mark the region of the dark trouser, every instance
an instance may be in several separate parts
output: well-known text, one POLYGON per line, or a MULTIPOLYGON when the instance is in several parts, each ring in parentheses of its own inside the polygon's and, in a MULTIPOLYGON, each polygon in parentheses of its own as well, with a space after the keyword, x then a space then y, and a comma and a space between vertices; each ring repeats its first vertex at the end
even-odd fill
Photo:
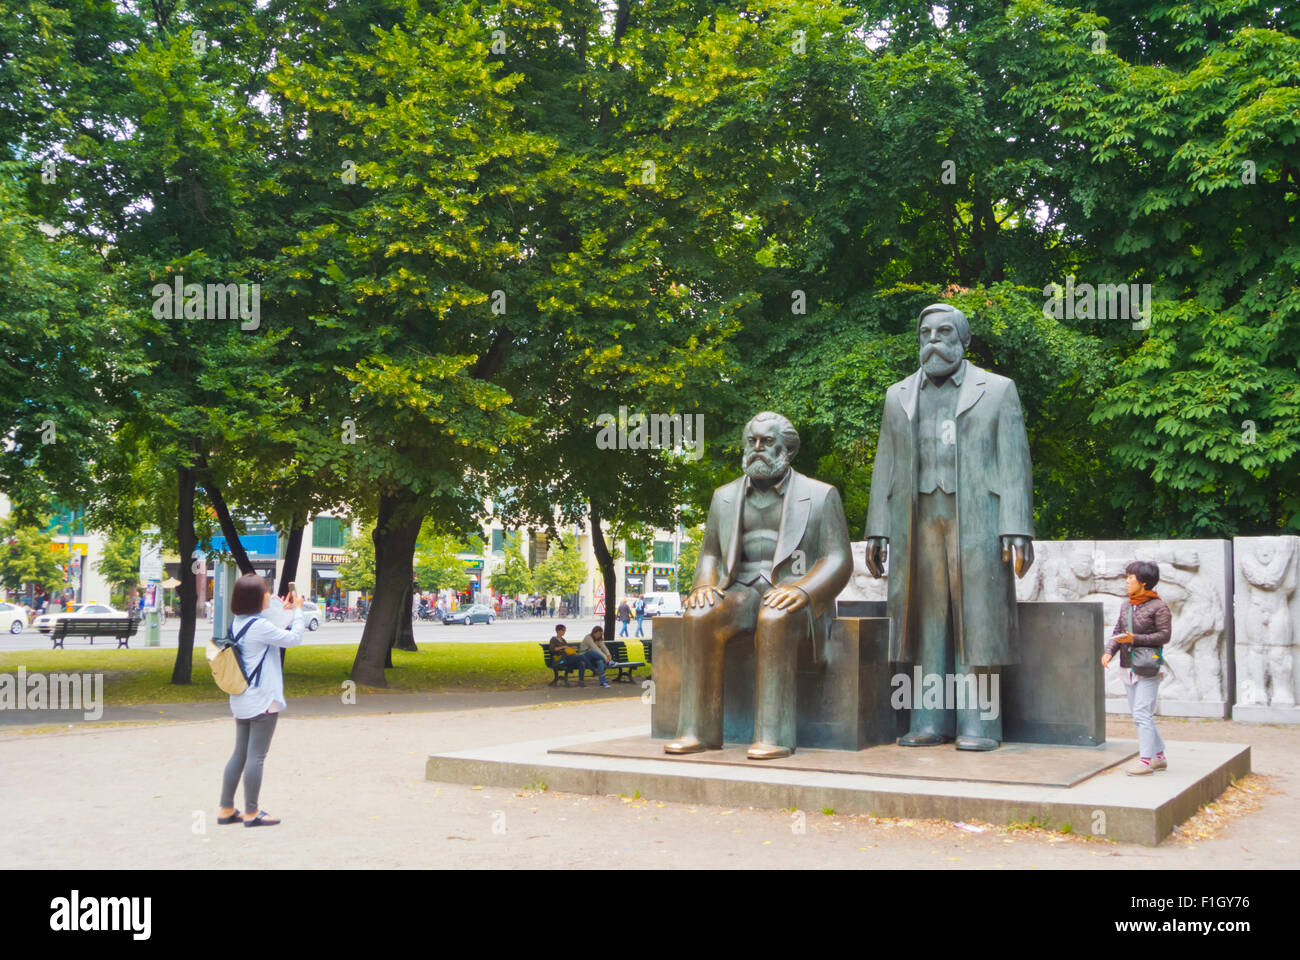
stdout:
MULTIPOLYGON (((590 670, 598 676, 599 680, 603 682, 605 678, 606 662, 603 656, 598 651, 592 650, 564 657, 563 665, 567 668, 590 670)), ((580 681, 582 676, 580 672, 580 681)))
MULTIPOLYGON (((1002 737, 1000 702, 993 701, 990 711, 994 716, 982 720, 977 698, 965 694, 978 691, 980 682, 990 694, 994 690, 991 679, 981 681, 981 675, 991 676, 1000 672, 1000 667, 975 666, 961 662, 955 651, 955 624, 959 622, 962 608, 960 565, 955 495, 937 491, 919 495, 916 531, 916 584, 914 592, 919 633, 916 660, 925 676, 940 675, 945 693, 951 687, 963 690, 960 709, 951 709, 947 706, 922 708, 922 690, 913 690, 913 707, 910 717, 910 733, 988 738, 1000 741, 1002 737), (955 676, 955 684, 949 685, 948 676, 955 676)), ((1000 676, 997 691, 1000 699, 1000 676)))
POLYGON ((242 774, 245 796, 245 812, 255 813, 259 810, 258 803, 263 771, 263 764, 277 723, 278 713, 265 713, 250 719, 236 719, 236 738, 234 751, 224 771, 220 806, 224 808, 233 808, 235 790, 242 774))
POLYGON ((723 746, 723 674, 725 643, 748 632, 753 634, 756 662, 754 743, 796 748, 796 660, 798 643, 808 637, 809 612, 806 608, 791 612, 761 606, 762 594, 771 588, 762 579, 753 586, 731 585, 713 606, 686 609, 683 619, 683 639, 681 659, 681 689, 677 738, 694 737, 711 748, 723 746))

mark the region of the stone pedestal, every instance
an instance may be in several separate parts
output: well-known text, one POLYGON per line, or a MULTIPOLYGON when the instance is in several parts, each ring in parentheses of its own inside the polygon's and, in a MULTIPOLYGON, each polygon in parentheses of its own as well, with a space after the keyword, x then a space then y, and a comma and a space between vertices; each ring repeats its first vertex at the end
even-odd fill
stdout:
MULTIPOLYGON (((1161 686, 1156 711, 1160 715, 1223 718, 1229 714, 1234 687, 1233 544, 1224 540, 1104 541, 1034 541, 1035 561, 1025 577, 1014 582, 1018 601, 1099 602, 1103 605, 1103 629, 1108 636, 1126 602, 1125 566, 1134 559, 1157 562, 1161 578, 1156 590, 1169 606, 1172 616, 1172 637, 1164 652, 1170 671, 1161 686)), ((855 571, 839 602, 884 600, 887 588, 887 576, 876 581, 865 568, 865 543, 853 544, 855 571)), ((1107 711, 1126 714, 1129 709, 1119 667, 1113 666, 1104 674, 1107 711)), ((1281 544, 1261 566, 1273 568, 1280 564, 1281 544)), ((1237 595, 1243 590, 1239 571, 1237 595)))
MULTIPOLYGON (((1099 662, 1102 651, 1102 607, 1101 603, 1022 602, 1017 605, 1020 632, 1018 640, 1019 662, 1002 670, 1003 737, 1005 742, 1095 746, 1105 743, 1104 675, 1099 662)), ((837 608, 840 615, 885 616, 886 604, 882 601, 840 601, 837 608)), ((895 665, 898 672, 911 670, 911 665, 895 665)))
MULTIPOLYGON (((1004 667, 1000 692, 1004 742, 1097 746, 1105 743, 1105 713, 1102 671, 1098 662, 1102 651, 1102 609, 1099 603, 1020 603, 1020 663, 1004 667)), ((891 707, 891 679, 900 674, 911 675, 911 666, 888 663, 888 623, 884 601, 840 601, 824 665, 813 663, 810 643, 800 643, 797 686, 797 746, 853 750, 893 741, 908 729, 908 711, 891 707)), ((670 740, 676 733, 680 684, 681 617, 656 617, 655 622, 652 736, 670 740)), ((727 646, 724 671, 724 740, 745 745, 753 740, 754 650, 752 639, 738 639, 727 646)))
MULTIPOLYGON (((797 747, 854 750, 892 741, 901 733, 899 724, 906 719, 889 707, 891 666, 888 662, 888 621, 881 618, 842 617, 834 621, 823 664, 813 663, 811 641, 799 644, 797 674, 797 747)), ((659 616, 654 620, 654 697, 651 714, 652 737, 670 740, 677 732, 681 669, 682 618, 659 616)), ((727 645, 724 664, 724 738, 728 743, 749 744, 753 738, 755 663, 753 637, 737 639, 727 645)))

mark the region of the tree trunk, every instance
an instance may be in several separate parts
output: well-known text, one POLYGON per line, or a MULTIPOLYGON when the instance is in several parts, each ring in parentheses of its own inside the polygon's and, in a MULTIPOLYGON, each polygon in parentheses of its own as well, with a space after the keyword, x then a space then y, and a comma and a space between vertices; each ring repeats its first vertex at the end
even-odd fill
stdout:
POLYGON ((305 521, 302 525, 295 523, 291 526, 286 542, 286 551, 280 580, 276 595, 282 598, 287 595, 289 583, 296 581, 296 572, 299 564, 305 528, 305 521))
MULTIPOLYGON (((413 620, 412 607, 414 599, 414 584, 407 587, 398 627, 395 633, 392 648, 407 651, 419 651, 413 636, 413 620)), ((391 658, 388 666, 392 667, 391 658)))
POLYGON ((213 506, 228 547, 242 575, 253 573, 254 569, 234 525, 227 505, 222 494, 213 481, 210 474, 205 471, 204 480, 204 487, 213 506))
POLYGON ((386 686, 385 664, 389 662, 391 647, 404 620, 409 623, 410 611, 409 595, 413 576, 413 554, 422 519, 412 502, 381 494, 376 525, 373 534, 376 580, 373 600, 350 676, 359 684, 380 687, 386 686))
POLYGON ((178 645, 171 683, 177 685, 190 684, 192 680, 193 648, 196 626, 196 579, 193 566, 197 540, 194 525, 194 497, 196 486, 196 477, 192 468, 186 466, 178 469, 177 539, 180 556, 180 617, 178 645))
POLYGON ((614 563, 611 553, 606 544, 598 511, 594 504, 590 508, 590 517, 593 551, 602 575, 605 595, 604 634, 606 640, 615 637, 615 602, 616 584, 614 563))

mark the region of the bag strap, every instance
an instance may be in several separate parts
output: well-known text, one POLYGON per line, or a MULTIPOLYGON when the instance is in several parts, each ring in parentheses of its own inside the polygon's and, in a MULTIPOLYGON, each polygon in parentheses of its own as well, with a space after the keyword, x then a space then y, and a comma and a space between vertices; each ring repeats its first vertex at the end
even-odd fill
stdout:
POLYGON ((1128 632, 1131 638, 1133 635, 1133 605, 1130 601, 1128 608, 1128 632))
MULTIPOLYGON (((266 654, 269 653, 269 648, 263 655, 256 669, 250 674, 245 670, 245 678, 250 687, 256 685, 260 679, 261 670, 266 658, 266 654)), ((235 646, 238 646, 239 642, 251 627, 257 618, 253 616, 247 621, 236 636, 232 636, 228 626, 228 638, 232 639, 235 646)), ((239 659, 241 668, 243 670, 242 654, 236 649, 236 655, 239 659)))
POLYGON ((252 674, 247 677, 250 686, 254 686, 258 684, 263 665, 269 652, 269 648, 264 653, 257 667, 252 674))
POLYGON ((231 641, 236 644, 241 640, 253 623, 256 618, 252 616, 241 629, 238 635, 232 634, 232 624, 228 624, 226 639, 231 641))

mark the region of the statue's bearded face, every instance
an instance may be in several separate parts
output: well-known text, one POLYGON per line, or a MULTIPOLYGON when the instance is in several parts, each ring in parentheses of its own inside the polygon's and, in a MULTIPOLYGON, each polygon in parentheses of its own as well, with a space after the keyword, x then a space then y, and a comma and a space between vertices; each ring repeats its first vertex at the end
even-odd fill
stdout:
POLYGON ((742 462, 744 473, 752 479, 764 481, 780 478, 790 466, 791 457, 789 451, 781 437, 777 421, 768 420, 758 424, 752 424, 746 429, 745 446, 742 462))
POLYGON ((951 315, 943 312, 933 312, 921 319, 918 329, 920 364, 927 374, 933 377, 946 377, 956 372, 962 361, 964 349, 958 329, 951 315))

